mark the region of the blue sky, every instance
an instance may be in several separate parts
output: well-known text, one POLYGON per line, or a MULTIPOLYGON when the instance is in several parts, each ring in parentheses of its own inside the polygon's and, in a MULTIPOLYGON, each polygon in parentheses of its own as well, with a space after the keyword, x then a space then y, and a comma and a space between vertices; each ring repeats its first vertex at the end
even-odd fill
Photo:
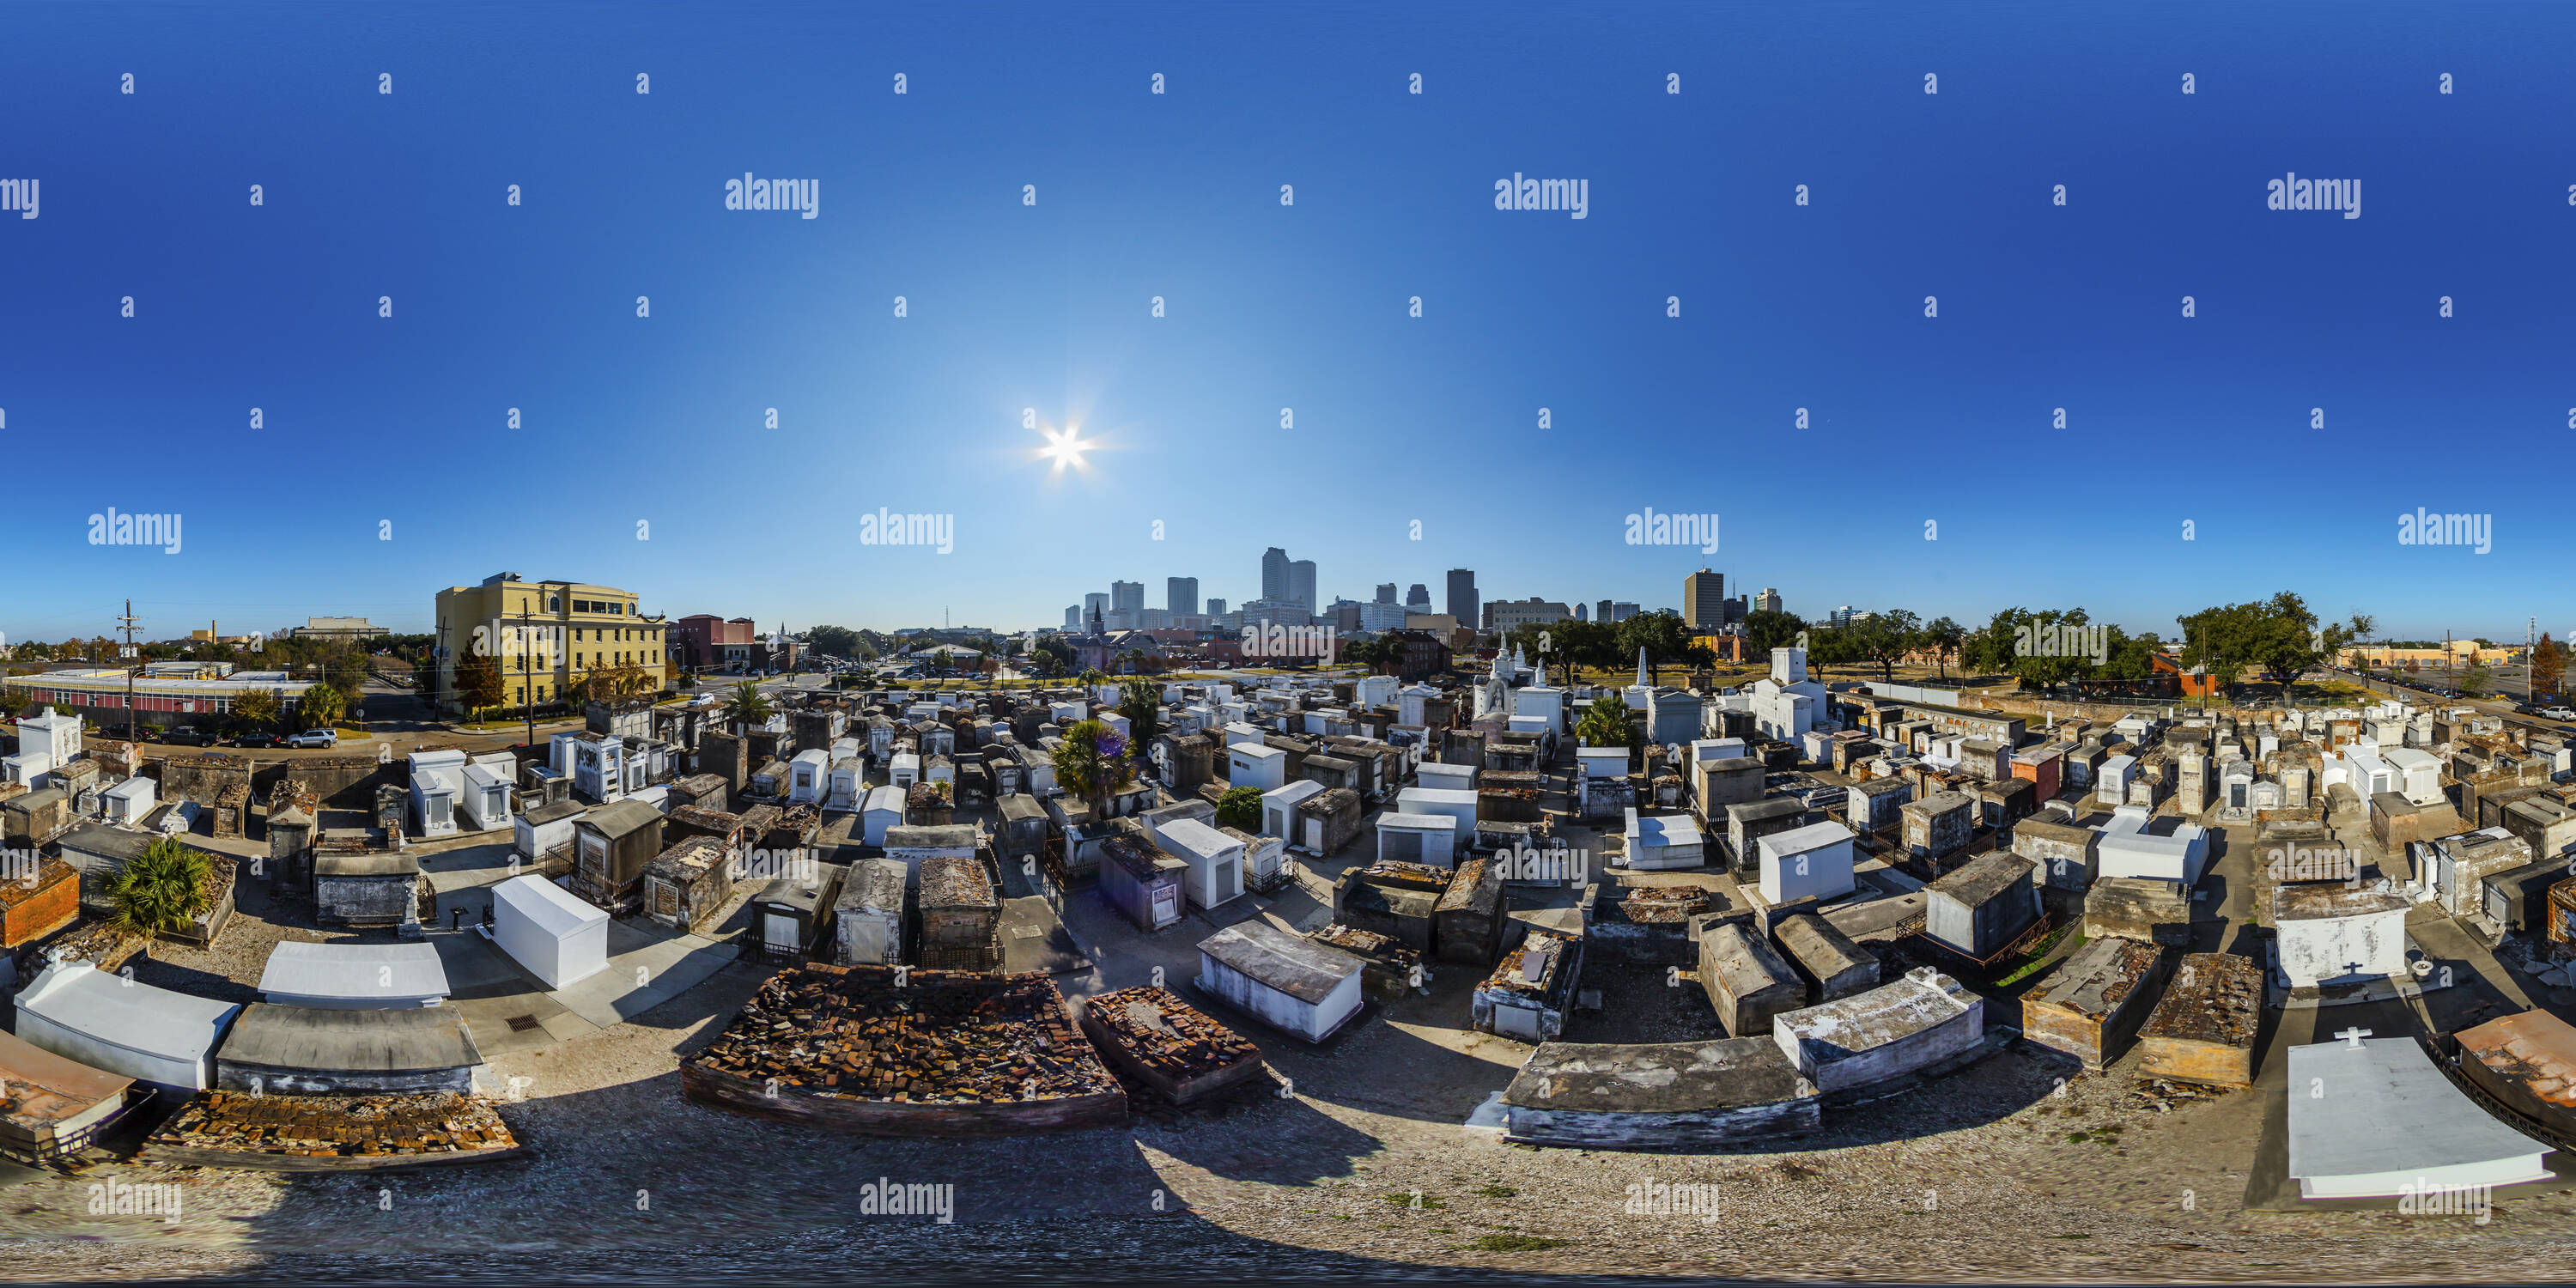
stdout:
POLYGON ((2006 605, 2067 606, 2170 636, 2175 613, 2294 588, 2330 615, 2369 610, 2396 636, 2576 628, 2557 570, 2571 531, 2562 465, 2576 401, 2566 286, 2576 253, 2576 86, 2550 58, 2576 31, 2569 6, 921 6, 917 7, 94 5, 0 8, 0 177, 41 180, 40 217, 0 214, 0 408, 13 483, 0 626, 12 639, 100 633, 130 594, 147 634, 263 628, 342 611, 423 629, 435 590, 505 570, 636 588, 648 611, 871 626, 1051 624, 1088 589, 1195 574, 1205 595, 1252 598, 1265 546, 1316 560, 1326 596, 1475 567, 1485 596, 1678 604, 1680 577, 1705 562, 1814 616, 1841 602, 1979 619, 2006 605), (879 508, 955 515, 953 554, 856 544, 855 515, 879 508), (1720 552, 1626 546, 1624 517, 1643 508, 1721 515, 1720 552), (2492 552, 2398 544, 2395 516, 2419 508, 2492 514, 2492 552), (89 516, 108 509, 184 516, 182 553, 88 544, 89 516), (819 217, 723 209, 726 178, 817 179, 819 217), (2359 178, 2363 215, 2265 209, 2268 178, 2359 178), (1497 177, 1584 178, 1589 216, 1493 209, 1497 177), (1051 479, 1021 410, 1100 442, 1086 472, 1051 479))

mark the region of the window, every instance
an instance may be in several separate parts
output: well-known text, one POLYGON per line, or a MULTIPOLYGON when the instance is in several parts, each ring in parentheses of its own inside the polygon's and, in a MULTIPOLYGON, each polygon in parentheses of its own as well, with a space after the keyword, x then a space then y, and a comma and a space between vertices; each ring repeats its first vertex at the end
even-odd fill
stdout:
POLYGON ((546 612, 551 613, 559 613, 561 609, 561 597, 550 593, 546 598, 546 612))

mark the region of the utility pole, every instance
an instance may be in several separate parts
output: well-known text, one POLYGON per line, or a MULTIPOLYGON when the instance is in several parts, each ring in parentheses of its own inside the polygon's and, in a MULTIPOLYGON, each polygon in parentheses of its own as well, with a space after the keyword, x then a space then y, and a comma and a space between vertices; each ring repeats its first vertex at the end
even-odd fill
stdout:
POLYGON ((137 721, 135 709, 136 679, 139 673, 141 661, 135 650, 133 638, 136 619, 131 612, 131 599, 125 600, 125 613, 118 619, 126 637, 123 653, 133 663, 127 668, 128 682, 128 741, 136 741, 137 721))
POLYGON ((526 746, 533 748, 533 687, 532 672, 533 636, 528 605, 533 601, 523 599, 521 613, 522 633, 521 637, 523 714, 526 722, 526 746))

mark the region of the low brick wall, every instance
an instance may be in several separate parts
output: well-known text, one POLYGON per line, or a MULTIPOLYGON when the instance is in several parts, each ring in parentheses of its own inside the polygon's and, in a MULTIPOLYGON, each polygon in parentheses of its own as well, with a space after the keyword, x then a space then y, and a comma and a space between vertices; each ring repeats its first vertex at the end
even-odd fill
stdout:
POLYGON ((254 765, 249 757, 227 753, 207 752, 193 755, 163 757, 159 762, 159 795, 164 800, 188 800, 208 809, 217 805, 225 789, 239 784, 247 794, 252 784, 254 765))
POLYGON ((251 776, 254 795, 264 802, 278 781, 290 776, 306 785, 326 807, 338 809, 372 810, 377 788, 386 784, 403 785, 408 781, 399 763, 379 763, 373 755, 333 755, 280 761, 256 765, 251 776))

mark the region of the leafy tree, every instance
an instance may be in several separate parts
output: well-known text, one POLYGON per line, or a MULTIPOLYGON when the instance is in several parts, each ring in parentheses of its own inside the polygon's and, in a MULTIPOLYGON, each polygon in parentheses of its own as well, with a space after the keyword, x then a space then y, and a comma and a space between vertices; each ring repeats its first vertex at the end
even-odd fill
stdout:
POLYGON ((499 706, 507 697, 507 683, 496 658, 486 655, 472 655, 460 660, 455 673, 455 682, 459 699, 470 711, 480 711, 499 706))
POLYGON ((1590 747, 1620 746, 1635 750, 1642 742, 1642 733, 1633 719, 1624 697, 1620 692, 1612 691, 1594 700, 1577 722, 1575 732, 1580 745, 1590 747))
POLYGON ((933 668, 944 672, 952 668, 953 660, 950 652, 947 648, 943 647, 936 650, 931 657, 930 662, 933 668))
POLYGON ((2161 640, 2153 633, 2131 636, 2119 627, 2108 627, 2109 634, 2108 661, 2095 671, 2095 678, 2108 681, 2142 681, 2152 678, 2155 673, 2153 657, 2164 649, 2161 640))
POLYGON ((2531 654, 2529 687, 2533 693, 2558 693, 2564 673, 2566 660, 2564 650, 2544 632, 2531 654))
POLYGON ((1807 659, 1810 666, 1820 671, 1825 667, 1856 664, 1864 659, 1853 626, 1812 625, 1805 633, 1807 641, 1807 659))
POLYGON ((1917 647, 1921 629, 1919 617, 1911 611, 1898 609, 1879 612, 1867 619, 1853 624, 1847 631, 1855 660, 1876 665, 1882 670, 1881 680, 1892 682, 1892 666, 1917 647))
POLYGON ((1919 647, 1934 654, 1940 678, 1946 682, 1946 669, 1952 658, 1958 656, 1968 635, 1965 628, 1951 617, 1944 615, 1923 626, 1918 634, 1917 641, 1919 647))
POLYGON ((132 933, 150 935, 184 931, 213 905, 209 889, 213 872, 209 856, 168 836, 155 841, 108 880, 107 888, 113 924, 132 933))
POLYGON ((362 702, 367 671, 368 655, 356 645, 344 640, 328 641, 319 658, 319 667, 322 681, 340 693, 344 710, 356 711, 362 702))
POLYGON ((2478 697, 2486 693, 2492 681, 2492 672, 2484 663, 2473 661, 2460 676, 2456 686, 2463 697, 2478 697))
POLYGON ((1659 684, 1660 667, 1667 663, 1681 661, 1684 649, 1693 637, 1678 613, 1671 610, 1657 610, 1636 615, 1614 625, 1621 655, 1633 658, 1642 647, 1648 660, 1650 685, 1659 684))
POLYGON ((1755 610, 1746 615, 1743 624, 1749 656, 1767 659, 1772 649, 1794 646, 1801 632, 1809 631, 1809 624, 1797 615, 1779 610, 1755 610))
POLYGON ((1261 790, 1255 786, 1232 787, 1219 797, 1216 807, 1215 821, 1219 827, 1233 827, 1246 832, 1258 833, 1261 825, 1261 790))
POLYGON ((328 728, 338 723, 346 715, 346 704, 340 692, 326 682, 316 682, 302 691, 298 701, 298 715, 308 728, 328 728))
POLYGON ((2231 683, 2249 667, 2276 683, 2286 684, 2353 641, 2367 636, 2376 625, 2368 615, 2355 613, 2346 623, 2322 625, 2297 594, 2284 590, 2268 600, 2216 606, 2176 619, 2184 629, 2180 657, 2184 666, 2201 666, 2223 682, 2231 683))
POLYGON ((755 681, 745 680, 734 685, 728 693, 722 705, 724 715, 736 734, 741 734, 768 721, 774 713, 773 704, 755 681))
POLYGON ((857 657, 857 647, 862 643, 856 631, 840 626, 818 625, 806 632, 806 641, 816 652, 841 657, 857 657))
POLYGON ((1105 816, 1107 797, 1133 782, 1133 763, 1125 754, 1125 745, 1113 727, 1102 721, 1088 718, 1064 729, 1058 746, 1049 755, 1060 786, 1087 803, 1095 820, 1105 816))
POLYGON ((232 701, 230 714, 241 732, 260 732, 276 729, 283 713, 281 691, 268 688, 256 688, 241 692, 232 701))

